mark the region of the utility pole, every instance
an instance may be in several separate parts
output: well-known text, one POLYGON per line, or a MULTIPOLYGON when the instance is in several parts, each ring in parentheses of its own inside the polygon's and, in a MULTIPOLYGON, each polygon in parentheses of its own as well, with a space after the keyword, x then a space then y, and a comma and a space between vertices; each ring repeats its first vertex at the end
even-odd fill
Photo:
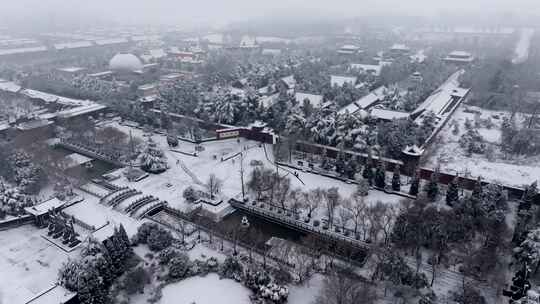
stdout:
POLYGON ((240 173, 241 183, 242 195, 242 199, 245 203, 245 195, 244 178, 244 174, 243 157, 243 152, 241 152, 240 155, 240 173))
POLYGON ((129 142, 130 148, 129 162, 130 172, 133 168, 132 159, 133 159, 134 153, 134 149, 132 133, 131 128, 129 131, 129 138, 130 138, 129 142))

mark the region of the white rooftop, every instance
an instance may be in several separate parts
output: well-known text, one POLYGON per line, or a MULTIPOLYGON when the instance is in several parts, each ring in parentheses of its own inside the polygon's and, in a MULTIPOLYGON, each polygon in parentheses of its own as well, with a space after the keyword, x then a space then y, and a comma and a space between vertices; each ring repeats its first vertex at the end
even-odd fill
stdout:
POLYGON ((70 73, 73 73, 83 71, 87 69, 80 67, 65 67, 63 68, 59 68, 56 70, 70 73))
POLYGON ((353 85, 356 83, 357 79, 357 77, 339 76, 331 75, 331 81, 330 79, 331 85, 332 87, 336 86, 341 87, 346 83, 353 85))
POLYGON ((464 72, 464 70, 459 70, 453 74, 436 90, 416 109, 413 111, 412 115, 416 115, 420 113, 427 112, 432 112, 436 115, 442 115, 450 104, 454 98, 462 98, 468 93, 469 89, 464 89, 459 87, 459 78, 464 72))
POLYGON ((21 86, 18 85, 12 82, 0 82, 0 90, 12 93, 16 93, 20 91, 22 89, 21 86))
POLYGON ((61 207, 65 204, 65 202, 60 200, 57 198, 53 198, 48 200, 31 207, 27 207, 26 206, 25 211, 30 214, 36 216, 44 214, 48 212, 52 209, 57 209, 61 207))
POLYGON ((108 39, 102 39, 94 41, 97 45, 108 45, 117 44, 126 43, 129 41, 125 38, 110 38, 108 39))
POLYGON ((305 99, 309 100, 310 104, 315 107, 316 107, 322 104, 323 98, 323 96, 322 95, 318 95, 306 93, 296 93, 295 96, 296 101, 300 104, 302 104, 305 99))
POLYGON ((77 41, 73 42, 69 42, 61 43, 54 44, 55 49, 60 50, 65 49, 69 49, 84 48, 93 46, 92 42, 88 41, 77 41))
POLYGON ((410 114, 406 112, 395 111, 391 110, 375 108, 371 112, 371 116, 372 116, 379 119, 386 120, 401 119, 408 118, 410 114))
POLYGON ((410 48, 403 44, 395 44, 391 47, 391 51, 392 50, 409 51, 410 49, 410 48))
POLYGON ((278 93, 271 95, 262 97, 260 100, 262 107, 267 108, 273 105, 277 100, 279 96, 279 93, 278 93))
POLYGON ((465 56, 470 57, 471 55, 471 53, 464 51, 453 51, 448 55, 450 56, 454 56, 458 57, 465 56))
POLYGON ((295 81, 294 75, 289 75, 291 76, 283 77, 281 80, 290 88, 294 88, 296 84, 296 79, 295 81))
POLYGON ((349 45, 344 45, 339 49, 344 50, 352 50, 354 51, 359 50, 359 47, 358 47, 354 45, 348 44, 349 45))
POLYGON ((92 161, 92 158, 90 158, 81 154, 77 153, 73 153, 63 157, 69 162, 68 167, 69 168, 71 168, 79 166, 92 161))
POLYGON ((0 49, 0 56, 6 55, 10 55, 28 53, 40 52, 47 51, 47 47, 45 46, 38 46, 34 47, 19 48, 5 49, 0 49))
POLYGON ((384 95, 384 92, 388 89, 384 86, 382 86, 372 91, 367 95, 359 99, 356 103, 360 108, 364 109, 368 108, 381 99, 384 95))
POLYGON ((73 117, 86 114, 91 113, 102 110, 106 108, 108 108, 104 105, 103 105, 95 103, 89 103, 91 104, 84 105, 70 109, 58 112, 58 116, 61 117, 66 118, 73 117))
POLYGON ((362 64, 354 63, 350 65, 350 68, 353 69, 361 70, 365 72, 370 72, 377 76, 379 75, 382 67, 382 65, 364 64, 362 64))

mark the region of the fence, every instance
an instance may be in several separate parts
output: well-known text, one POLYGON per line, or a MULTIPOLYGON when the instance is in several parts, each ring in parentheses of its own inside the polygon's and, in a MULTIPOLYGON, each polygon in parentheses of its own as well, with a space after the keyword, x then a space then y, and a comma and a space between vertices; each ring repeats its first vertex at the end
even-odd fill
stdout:
POLYGON ((27 224, 31 223, 34 219, 34 216, 30 215, 26 215, 24 216, 18 217, 11 219, 0 221, 0 231, 3 230, 14 228, 27 224))
POLYGON ((363 249, 369 249, 371 246, 367 243, 353 238, 340 235, 302 222, 298 220, 288 218, 270 211, 266 211, 261 208, 255 207, 251 207, 242 202, 232 199, 229 202, 232 206, 252 214, 255 214, 275 223, 287 226, 298 231, 316 235, 321 238, 333 241, 338 241, 346 244, 354 248, 363 249))

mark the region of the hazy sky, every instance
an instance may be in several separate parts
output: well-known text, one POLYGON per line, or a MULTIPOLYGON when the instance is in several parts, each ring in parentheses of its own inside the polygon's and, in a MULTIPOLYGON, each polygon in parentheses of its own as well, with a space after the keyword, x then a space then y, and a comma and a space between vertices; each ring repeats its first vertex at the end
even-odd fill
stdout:
POLYGON ((540 0, 264 0, 111 0, 0 0, 0 17, 28 21, 33 19, 40 22, 45 19, 57 21, 64 18, 85 19, 90 16, 101 19, 113 19, 118 21, 143 23, 150 22, 186 24, 193 22, 202 22, 221 23, 255 17, 287 12, 312 16, 338 16, 348 17, 366 15, 373 13, 380 14, 384 12, 401 13, 416 15, 427 15, 447 11, 458 12, 462 10, 483 12, 490 11, 505 11, 533 13, 540 14, 540 0))

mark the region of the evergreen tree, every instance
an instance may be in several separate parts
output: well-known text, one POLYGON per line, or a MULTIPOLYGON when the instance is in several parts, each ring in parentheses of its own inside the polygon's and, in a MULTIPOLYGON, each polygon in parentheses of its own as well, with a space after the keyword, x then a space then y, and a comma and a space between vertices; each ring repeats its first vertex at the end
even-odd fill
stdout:
POLYGON ((459 193, 458 178, 456 177, 449 183, 448 188, 446 194, 446 203, 451 206, 453 203, 458 201, 459 197, 459 193))
POLYGON ((338 157, 335 163, 335 171, 340 175, 344 174, 345 170, 345 166, 346 166, 344 161, 342 157, 338 157))
POLYGON ((140 164, 142 169, 150 173, 160 173, 166 171, 168 167, 167 162, 167 158, 163 152, 151 138, 149 138, 145 149, 141 155, 140 164))
POLYGON ((60 284, 66 288, 71 291, 76 291, 77 289, 78 274, 80 273, 79 268, 80 270, 80 262, 71 259, 67 259, 69 260, 60 267, 59 273, 58 280, 60 284))
POLYGON ((377 167, 375 174, 375 185, 380 188, 383 188, 383 190, 386 186, 386 178, 385 171, 381 163, 377 167))
POLYGON ((392 189, 395 191, 400 191, 401 184, 400 173, 400 167, 399 165, 395 165, 392 180, 392 189))
POLYGON ((438 177, 438 173, 434 171, 431 176, 430 180, 426 185, 424 189, 428 198, 432 201, 434 202, 436 199, 439 193, 438 177))
POLYGON ((98 272, 97 261, 96 257, 92 256, 84 257, 81 263, 82 266, 79 270, 77 282, 77 292, 79 300, 84 304, 99 304, 106 303, 108 290, 100 273, 98 272))
POLYGON ((348 179, 353 179, 355 178, 356 170, 356 162, 352 160, 348 161, 344 169, 344 173, 348 179))
POLYGON ((413 174, 411 182, 411 185, 409 190, 409 194, 414 196, 418 195, 419 189, 420 180, 417 172, 415 171, 413 174))
POLYGON ((105 253, 108 257, 111 263, 111 269, 116 276, 122 274, 125 269, 123 253, 123 245, 118 241, 114 234, 111 238, 107 239, 104 243, 105 249, 106 247, 105 253))
POLYGON ((125 229, 122 224, 121 224, 118 230, 119 237, 125 245, 129 247, 130 250, 131 248, 131 243, 129 238, 125 230, 125 229))
POLYGON ((481 180, 481 177, 478 177, 473 189, 471 196, 474 199, 478 201, 480 201, 482 197, 482 192, 483 192, 481 180))
POLYGON ((356 195, 362 196, 364 197, 368 195, 370 186, 366 179, 362 178, 359 178, 357 188, 355 194, 356 195))
POLYGON ((363 178, 367 180, 370 186, 373 185, 373 176, 374 178, 371 162, 367 162, 362 173, 363 178))
POLYGON ((538 193, 538 186, 536 181, 529 186, 526 186, 523 193, 522 199, 525 203, 532 204, 538 193))

